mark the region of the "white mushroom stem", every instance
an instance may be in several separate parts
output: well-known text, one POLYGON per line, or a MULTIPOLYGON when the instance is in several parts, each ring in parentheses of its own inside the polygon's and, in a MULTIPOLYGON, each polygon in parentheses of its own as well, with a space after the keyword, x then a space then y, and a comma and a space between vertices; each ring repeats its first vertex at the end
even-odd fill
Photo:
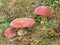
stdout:
POLYGON ((24 35, 22 30, 20 30, 16 33, 21 36, 22 35, 24 35))
POLYGON ((43 23, 48 19, 44 16, 42 16, 41 19, 43 23))
POLYGON ((19 36, 23 36, 27 34, 27 31, 25 30, 18 30, 17 35, 19 36))

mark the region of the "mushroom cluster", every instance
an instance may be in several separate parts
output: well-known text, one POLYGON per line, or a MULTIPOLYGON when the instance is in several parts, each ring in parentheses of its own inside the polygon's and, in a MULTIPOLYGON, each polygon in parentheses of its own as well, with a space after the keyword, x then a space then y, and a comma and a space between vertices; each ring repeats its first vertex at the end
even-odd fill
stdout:
MULTIPOLYGON (((4 34, 7 38, 13 38, 13 37, 17 36, 17 35, 21 37, 21 36, 24 36, 25 34, 28 34, 24 32, 24 30, 23 29, 25 29, 26 27, 30 27, 35 24, 35 21, 33 19, 30 18, 16 18, 16 19, 14 19, 13 21, 11 21, 10 26, 8 29, 5 30, 4 34), (15 28, 17 28, 18 30, 16 31, 16 29, 15 28)), ((49 6, 39 6, 39 7, 37 7, 34 12, 37 15, 41 17, 41 19, 43 19, 44 22, 46 16, 48 16, 49 14, 52 14, 54 12, 53 8, 50 7, 49 6), (43 17, 43 18, 42 18, 43 17)))
POLYGON ((24 35, 23 32, 24 34, 23 30, 17 30, 17 32, 15 32, 15 30, 13 28, 17 28, 22 29, 27 27, 31 27, 35 22, 33 19, 29 18, 18 18, 16 19, 12 21, 11 20, 10 27, 13 27, 11 28, 9 28, 5 30, 4 35, 8 38, 12 38, 17 35, 15 34, 17 33, 19 35, 24 35))

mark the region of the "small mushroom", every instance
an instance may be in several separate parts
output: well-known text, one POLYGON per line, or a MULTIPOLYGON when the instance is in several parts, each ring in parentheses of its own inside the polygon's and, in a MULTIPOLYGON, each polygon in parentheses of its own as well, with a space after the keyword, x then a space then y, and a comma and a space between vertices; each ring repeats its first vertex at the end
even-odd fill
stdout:
POLYGON ((5 30, 4 35, 8 38, 14 38, 12 37, 16 36, 16 34, 13 28, 9 28, 5 30))
POLYGON ((53 8, 46 6, 40 6, 36 8, 34 12, 36 14, 41 16, 45 16, 54 12, 53 8))
POLYGON ((44 17, 48 16, 48 15, 53 13, 54 12, 53 8, 46 6, 40 6, 36 8, 34 12, 37 16, 43 16, 41 17, 42 21, 42 22, 46 20, 46 18, 44 17))

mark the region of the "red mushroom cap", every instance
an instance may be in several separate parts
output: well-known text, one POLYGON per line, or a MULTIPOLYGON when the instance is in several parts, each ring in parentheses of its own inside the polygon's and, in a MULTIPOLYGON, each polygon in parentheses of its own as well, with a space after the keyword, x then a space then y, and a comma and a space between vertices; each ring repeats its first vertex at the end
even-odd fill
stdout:
POLYGON ((9 38, 11 38, 15 36, 15 31, 11 28, 9 28, 5 30, 4 35, 9 38))
POLYGON ((29 18, 18 18, 14 20, 9 24, 13 27, 20 28, 22 28, 29 27, 33 25, 35 22, 33 19, 29 18))
POLYGON ((35 9, 34 13, 38 15, 45 16, 54 12, 53 8, 46 6, 40 6, 35 9))

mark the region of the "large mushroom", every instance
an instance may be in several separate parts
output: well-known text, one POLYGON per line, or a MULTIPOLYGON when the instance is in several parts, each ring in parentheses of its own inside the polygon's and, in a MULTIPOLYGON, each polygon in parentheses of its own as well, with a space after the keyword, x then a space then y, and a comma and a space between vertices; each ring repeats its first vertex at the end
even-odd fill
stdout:
POLYGON ((12 37, 16 36, 15 30, 13 28, 9 28, 5 30, 4 35, 8 38, 14 38, 12 37))
POLYGON ((40 6, 36 8, 34 12, 36 15, 41 16, 43 17, 41 17, 44 22, 46 19, 45 17, 48 16, 48 15, 53 13, 54 12, 53 8, 52 8, 48 6, 40 6))
MULTIPOLYGON (((11 27, 20 28, 20 29, 32 26, 35 22, 33 19, 30 18, 18 18, 14 20, 10 24, 11 27)), ((22 30, 19 31, 18 29, 18 35, 22 35, 25 32, 22 32, 22 30), (20 32, 20 33, 19 33, 20 32)))
POLYGON ((23 28, 32 26, 35 22, 33 19, 29 18, 18 18, 14 20, 10 23, 10 26, 17 28, 23 28))

